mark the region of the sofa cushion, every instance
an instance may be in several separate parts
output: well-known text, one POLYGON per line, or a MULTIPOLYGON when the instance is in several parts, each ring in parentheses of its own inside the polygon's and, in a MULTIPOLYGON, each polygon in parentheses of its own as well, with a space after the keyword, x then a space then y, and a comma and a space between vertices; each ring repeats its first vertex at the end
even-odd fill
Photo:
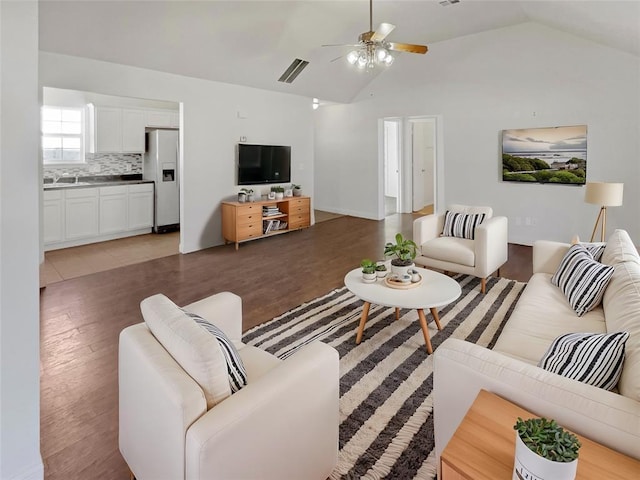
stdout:
POLYGON ((458 213, 446 210, 442 235, 444 236, 462 238, 473 240, 475 237, 475 228, 482 223, 485 217, 484 213, 476 214, 472 214, 458 213))
POLYGON ((176 361, 202 388, 207 404, 207 409, 212 407, 231 395, 231 390, 228 378, 225 358, 217 339, 192 320, 186 313, 161 293, 145 299, 141 303, 141 309, 145 322, 158 341, 176 361))
POLYGON ((607 390, 613 390, 616 386, 620 377, 623 365, 625 353, 625 343, 630 335, 626 331, 606 334, 584 333, 569 333, 556 338, 540 361, 538 365, 545 370, 607 390))
POLYGON ((471 240, 453 237, 437 237, 425 243, 421 246, 422 255, 429 258, 471 267, 475 266, 475 261, 474 242, 471 240))
POLYGON ((233 343, 225 334, 222 330, 207 320, 196 314, 184 311, 192 320, 206 331, 215 337, 221 349, 225 359, 229 382, 232 393, 237 392, 247 384, 247 373, 241 357, 233 343))
POLYGON ((619 263, 630 261, 637 263, 640 263, 640 258, 636 249, 628 234, 625 230, 618 229, 608 238, 601 260, 601 262, 608 265, 615 265, 619 263))
POLYGON ((600 304, 605 290, 613 273, 613 267, 602 264, 594 260, 592 256, 583 245, 575 244, 568 250, 551 280, 554 285, 558 286, 565 295, 570 304, 580 317, 600 304))
POLYGON ((558 336, 568 333, 582 331, 601 333, 607 332, 603 309, 599 306, 579 318, 567 301, 562 292, 555 286, 551 284, 551 274, 543 273, 536 273, 531 277, 519 299, 509 320, 505 326, 493 349, 500 352, 536 366, 551 344, 558 336))
POLYGON ((614 273, 603 298, 603 306, 606 318, 607 332, 624 331, 628 332, 630 336, 625 349, 625 359, 623 371, 618 386, 619 393, 640 402, 640 264, 632 260, 614 264, 614 273))

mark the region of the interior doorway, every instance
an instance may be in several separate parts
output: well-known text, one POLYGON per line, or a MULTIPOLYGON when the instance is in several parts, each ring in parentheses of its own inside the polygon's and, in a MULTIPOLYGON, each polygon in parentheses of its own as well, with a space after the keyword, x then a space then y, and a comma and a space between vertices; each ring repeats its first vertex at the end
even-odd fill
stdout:
POLYGON ((382 219, 395 213, 414 213, 429 214, 435 212, 439 204, 444 203, 444 184, 441 173, 444 169, 442 115, 425 115, 410 117, 392 117, 379 119, 378 136, 379 156, 379 182, 380 194, 378 206, 378 218, 382 219))
POLYGON ((433 213, 435 205, 435 176, 436 154, 436 120, 432 117, 410 118, 408 121, 411 138, 412 176, 412 211, 427 214, 433 213))
POLYGON ((401 187, 401 119, 384 119, 383 124, 383 144, 384 186, 383 191, 384 217, 397 213, 401 211, 400 201, 402 188, 401 187))

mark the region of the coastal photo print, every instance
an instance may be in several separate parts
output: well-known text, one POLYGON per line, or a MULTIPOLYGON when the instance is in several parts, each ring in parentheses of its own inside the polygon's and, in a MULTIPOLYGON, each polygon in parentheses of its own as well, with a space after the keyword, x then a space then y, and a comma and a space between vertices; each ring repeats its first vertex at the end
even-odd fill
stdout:
POLYGON ((502 131, 502 163, 503 181, 518 182, 584 185, 586 181, 587 141, 587 126, 583 125, 540 128, 522 129, 511 129, 502 131))

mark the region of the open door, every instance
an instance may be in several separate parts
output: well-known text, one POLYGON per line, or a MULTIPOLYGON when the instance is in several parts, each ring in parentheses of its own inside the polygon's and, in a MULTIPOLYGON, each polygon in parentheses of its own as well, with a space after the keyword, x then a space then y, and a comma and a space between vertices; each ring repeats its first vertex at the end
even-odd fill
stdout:
POLYGON ((399 119, 384 119, 383 126, 383 146, 384 168, 384 212, 385 216, 391 215, 400 212, 400 207, 401 189, 400 174, 401 146, 400 129, 401 124, 399 119))
POLYGON ((409 120, 411 139, 411 149, 413 169, 413 188, 412 211, 426 214, 433 213, 435 201, 435 176, 436 154, 436 122, 434 118, 415 118, 409 120))

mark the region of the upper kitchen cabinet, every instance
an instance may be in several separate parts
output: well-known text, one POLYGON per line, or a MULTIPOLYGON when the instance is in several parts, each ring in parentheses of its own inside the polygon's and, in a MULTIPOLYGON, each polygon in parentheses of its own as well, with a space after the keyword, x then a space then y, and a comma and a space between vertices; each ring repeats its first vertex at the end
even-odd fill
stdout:
POLYGON ((171 110, 148 109, 145 111, 146 117, 146 127, 163 128, 179 128, 179 112, 171 110))
POLYGON ((89 104, 89 152, 94 153, 140 153, 145 151, 145 110, 110 107, 105 107, 89 104))

